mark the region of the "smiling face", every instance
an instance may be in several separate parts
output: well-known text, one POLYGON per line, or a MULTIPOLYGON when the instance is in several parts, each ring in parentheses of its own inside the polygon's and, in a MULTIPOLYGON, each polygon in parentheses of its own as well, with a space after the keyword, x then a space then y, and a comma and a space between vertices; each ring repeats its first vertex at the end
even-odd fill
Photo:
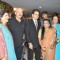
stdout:
POLYGON ((9 15, 6 11, 6 14, 5 12, 1 18, 1 20, 2 20, 6 23, 7 23, 9 18, 9 15))
POLYGON ((54 16, 52 22, 53 20, 53 24, 57 24, 58 22, 58 17, 56 16, 54 16))
POLYGON ((45 28, 49 28, 50 26, 49 22, 46 20, 44 22, 44 26, 45 28))
POLYGON ((18 8, 15 13, 16 17, 21 19, 23 15, 23 9, 19 8, 18 8))
POLYGON ((32 19, 33 17, 36 21, 39 17, 39 12, 37 11, 35 11, 33 15, 32 13, 32 19))

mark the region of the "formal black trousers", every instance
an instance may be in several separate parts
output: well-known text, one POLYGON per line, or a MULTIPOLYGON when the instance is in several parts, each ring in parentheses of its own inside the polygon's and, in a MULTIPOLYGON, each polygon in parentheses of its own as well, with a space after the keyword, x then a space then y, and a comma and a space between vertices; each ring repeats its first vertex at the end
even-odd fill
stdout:
POLYGON ((17 60, 21 60, 22 56, 23 48, 23 46, 19 46, 21 47, 15 47, 15 51, 17 59, 17 60))
POLYGON ((33 60, 33 55, 35 52, 35 58, 36 60, 40 60, 41 54, 41 48, 39 47, 35 48, 33 50, 28 48, 28 60, 33 60))

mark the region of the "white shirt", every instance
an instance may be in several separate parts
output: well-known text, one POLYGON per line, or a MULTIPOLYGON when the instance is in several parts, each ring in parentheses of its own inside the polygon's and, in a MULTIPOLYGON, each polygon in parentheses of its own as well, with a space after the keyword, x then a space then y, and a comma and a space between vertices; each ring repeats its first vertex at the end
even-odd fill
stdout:
POLYGON ((37 20, 33 19, 33 21, 35 25, 35 26, 37 30, 38 24, 37 20))

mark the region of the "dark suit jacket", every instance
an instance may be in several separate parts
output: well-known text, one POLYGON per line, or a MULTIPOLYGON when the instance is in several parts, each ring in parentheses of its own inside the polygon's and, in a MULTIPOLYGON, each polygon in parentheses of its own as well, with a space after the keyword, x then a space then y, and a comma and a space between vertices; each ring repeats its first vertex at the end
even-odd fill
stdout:
MULTIPOLYGON (((28 43, 32 43, 34 48, 37 48, 39 46, 38 37, 38 31, 39 29, 36 30, 35 24, 34 23, 32 19, 27 22, 26 31, 26 35, 27 41, 28 43)), ((39 24, 38 23, 38 25, 39 25, 39 24)))
POLYGON ((20 23, 16 20, 15 16, 14 18, 11 18, 8 24, 8 27, 12 34, 14 41, 14 43, 15 47, 19 47, 22 46, 23 42, 23 35, 25 32, 25 21, 23 19, 20 23))

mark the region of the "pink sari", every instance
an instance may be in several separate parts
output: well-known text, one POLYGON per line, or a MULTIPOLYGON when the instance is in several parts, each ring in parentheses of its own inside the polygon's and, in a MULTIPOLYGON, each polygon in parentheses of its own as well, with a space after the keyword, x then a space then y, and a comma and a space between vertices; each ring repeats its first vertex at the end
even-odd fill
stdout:
POLYGON ((3 32, 2 34, 2 29, 0 27, 0 60, 7 60, 7 56, 6 45, 4 39, 3 32))

